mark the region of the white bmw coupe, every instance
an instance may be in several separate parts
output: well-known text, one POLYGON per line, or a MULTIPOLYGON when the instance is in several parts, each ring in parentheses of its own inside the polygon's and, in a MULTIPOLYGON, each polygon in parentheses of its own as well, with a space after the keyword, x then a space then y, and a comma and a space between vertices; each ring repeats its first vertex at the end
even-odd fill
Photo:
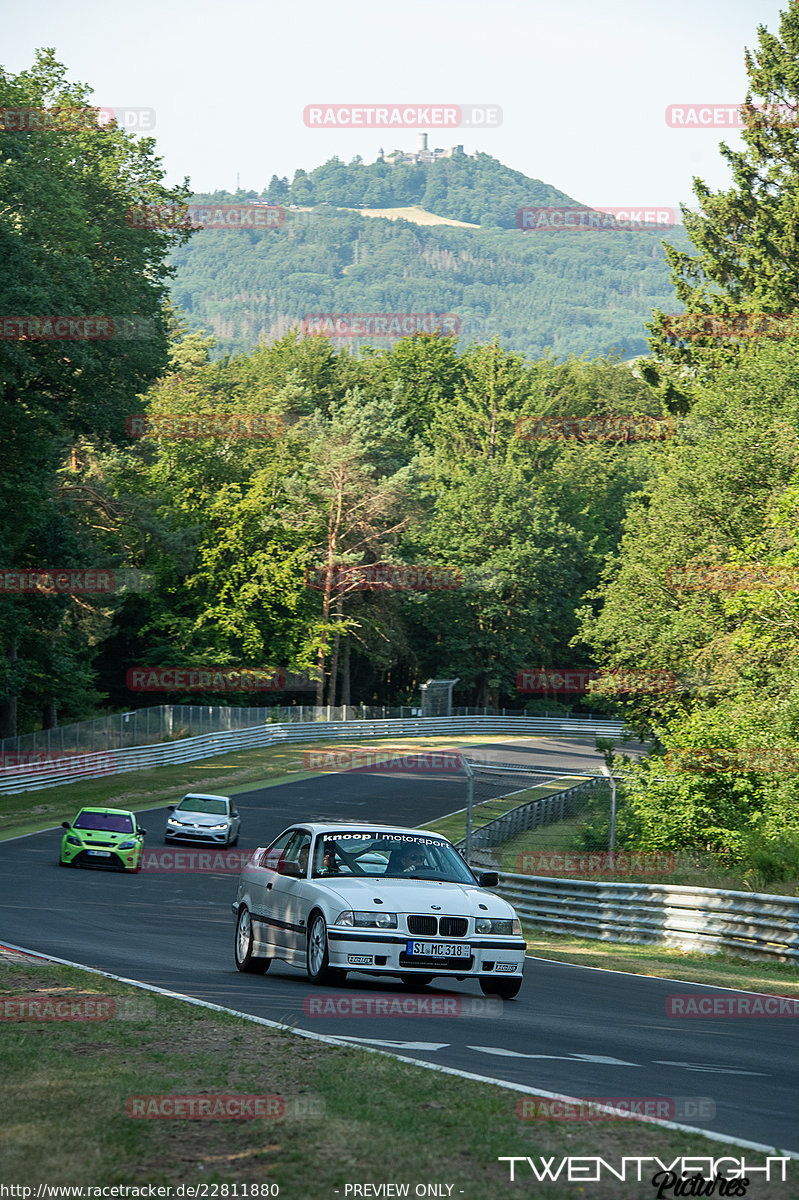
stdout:
POLYGON ((512 906, 489 890, 497 884, 496 872, 475 876, 451 843, 439 834, 412 828, 315 822, 295 825, 283 832, 269 847, 256 849, 240 875, 236 901, 235 962, 239 971, 265 973, 274 958, 305 968, 313 983, 340 981, 349 970, 399 977, 409 986, 425 986, 435 975, 478 980, 484 993, 511 1000, 521 987, 526 945, 519 920, 512 906))

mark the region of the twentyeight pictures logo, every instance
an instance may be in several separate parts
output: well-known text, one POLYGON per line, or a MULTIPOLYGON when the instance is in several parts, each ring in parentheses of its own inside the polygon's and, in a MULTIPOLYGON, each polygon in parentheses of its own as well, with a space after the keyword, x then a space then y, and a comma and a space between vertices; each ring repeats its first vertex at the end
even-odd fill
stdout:
POLYGON ((434 129, 475 128, 490 128, 502 125, 502 108, 494 104, 355 104, 321 103, 306 105, 303 112, 304 124, 310 128, 434 129))

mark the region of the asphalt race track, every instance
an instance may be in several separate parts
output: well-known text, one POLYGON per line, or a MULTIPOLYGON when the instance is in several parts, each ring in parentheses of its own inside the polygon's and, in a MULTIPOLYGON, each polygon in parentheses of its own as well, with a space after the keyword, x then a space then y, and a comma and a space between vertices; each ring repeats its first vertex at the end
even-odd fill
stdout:
MULTIPOLYGON (((376 982, 352 972, 341 989, 310 987, 304 973, 276 962, 265 976, 241 975, 233 963, 235 875, 179 872, 127 875, 57 867, 61 829, 0 843, 0 940, 312 1031, 383 1047, 406 1056, 545 1091, 577 1097, 650 1097, 668 1102, 661 1114, 681 1123, 799 1154, 799 1052, 792 1018, 673 1018, 666 1015, 666 998, 676 993, 707 996, 718 989, 594 970, 528 957, 521 995, 490 1016, 476 983, 437 980, 418 997, 455 997, 473 1002, 474 1012, 407 1017, 312 1015, 310 1001, 331 996, 337 1001, 407 995, 398 981, 376 982)), ((464 778, 446 774, 359 774, 331 774, 237 795, 242 821, 241 848, 265 845, 297 819, 342 817, 414 825, 464 807, 464 778)), ((553 773, 598 766, 592 738, 499 743, 473 749, 486 757, 550 767, 553 773)), ((148 832, 146 850, 162 848, 166 808, 139 814, 148 832)))

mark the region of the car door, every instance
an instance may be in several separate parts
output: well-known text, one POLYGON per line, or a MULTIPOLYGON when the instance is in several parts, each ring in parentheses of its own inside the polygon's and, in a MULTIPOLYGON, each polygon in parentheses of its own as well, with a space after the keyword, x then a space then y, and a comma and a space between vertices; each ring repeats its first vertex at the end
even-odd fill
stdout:
POLYGON ((254 923, 257 923, 259 940, 282 955, 284 945, 279 926, 276 923, 272 893, 276 881, 279 877, 276 870, 277 865, 282 859, 289 844, 296 834, 295 828, 282 833, 263 853, 255 866, 248 869, 248 891, 250 899, 250 908, 254 923))
POLYGON ((303 874, 301 878, 280 874, 276 871, 270 894, 270 912, 290 962, 301 958, 305 955, 306 943, 308 881, 308 861, 310 853, 311 835, 307 829, 296 829, 283 854, 283 862, 300 864, 303 874))

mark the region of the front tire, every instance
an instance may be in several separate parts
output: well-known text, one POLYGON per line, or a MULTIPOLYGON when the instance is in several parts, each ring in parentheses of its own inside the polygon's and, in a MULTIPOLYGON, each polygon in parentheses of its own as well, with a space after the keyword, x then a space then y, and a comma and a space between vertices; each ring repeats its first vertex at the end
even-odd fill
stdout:
POLYGON ((329 951, 326 921, 322 913, 317 910, 312 915, 308 924, 306 957, 307 973, 311 982, 317 984, 330 984, 343 981, 346 974, 345 970, 329 967, 329 951))
POLYGON ((237 919, 234 947, 235 965, 240 972, 262 974, 266 972, 271 964, 271 959, 254 957, 252 952, 253 944, 252 922, 249 910, 244 906, 240 909, 237 919))
POLYGON ((521 977, 502 979, 486 976, 481 976, 479 982, 483 994, 487 996, 496 996, 504 1000, 510 1000, 517 996, 521 988, 523 981, 521 977))

